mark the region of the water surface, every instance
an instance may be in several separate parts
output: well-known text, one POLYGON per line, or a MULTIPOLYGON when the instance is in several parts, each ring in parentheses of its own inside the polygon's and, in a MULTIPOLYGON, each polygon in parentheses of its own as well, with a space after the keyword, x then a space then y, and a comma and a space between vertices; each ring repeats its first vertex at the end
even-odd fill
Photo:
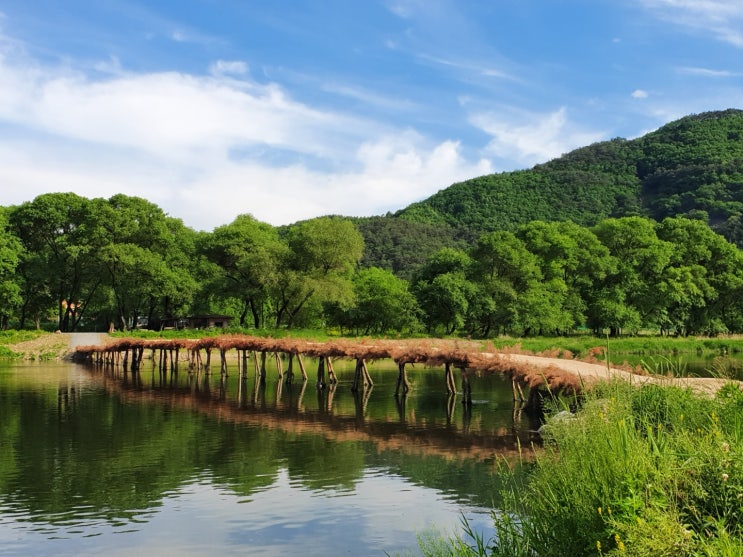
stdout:
POLYGON ((417 553, 416 536, 434 527, 451 534, 465 515, 478 529, 488 529, 490 511, 497 506, 499 487, 494 471, 503 458, 515 458, 519 446, 538 441, 529 418, 514 413, 510 384, 495 376, 474 379, 472 408, 446 395, 443 370, 411 368, 412 392, 405 398, 394 397, 396 367, 384 362, 371 365, 374 388, 359 396, 351 392, 352 366, 336 362, 339 384, 333 389, 317 390, 311 376, 309 383, 281 384, 271 372, 264 386, 251 375, 241 382, 235 369, 225 378, 218 374, 163 374, 146 364, 139 374, 71 364, 0 364, 0 555, 101 555, 131 555, 137 551, 154 555, 382 555, 410 549, 417 553))

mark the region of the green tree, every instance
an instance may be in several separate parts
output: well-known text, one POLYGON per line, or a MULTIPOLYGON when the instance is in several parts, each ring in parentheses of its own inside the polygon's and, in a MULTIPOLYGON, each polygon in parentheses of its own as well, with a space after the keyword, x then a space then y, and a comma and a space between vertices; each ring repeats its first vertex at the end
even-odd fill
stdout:
MULTIPOLYGON (((542 299, 550 298, 552 302, 549 307, 552 317, 547 320, 554 324, 561 324, 555 331, 565 331, 586 322, 587 302, 596 284, 603 280, 614 267, 614 262, 607 247, 603 245, 591 230, 571 222, 550 222, 534 221, 518 229, 517 236, 525 243, 527 250, 538 257, 538 262, 545 284, 536 289, 542 292, 542 299)), ((524 309, 520 315, 532 314, 533 310, 524 309)), ((551 329, 550 325, 541 328, 551 329)))
POLYGON ((430 256, 427 262, 419 269, 414 286, 415 295, 424 315, 424 322, 430 334, 442 327, 445 334, 451 334, 464 325, 469 309, 470 300, 474 298, 476 287, 466 278, 471 261, 466 252, 453 248, 443 248, 430 256))
POLYGON ((478 287, 478 295, 488 301, 478 303, 476 308, 484 313, 470 313, 469 320, 472 329, 476 329, 481 336, 488 336, 493 329, 496 334, 501 330, 507 330, 518 325, 531 329, 532 325, 523 320, 519 323, 519 315, 525 308, 519 308, 519 297, 532 288, 536 288, 542 277, 537 257, 526 249, 525 243, 510 232, 499 231, 482 236, 471 250, 473 263, 470 269, 470 278, 478 287))
POLYGON ((609 328, 612 335, 619 335, 622 329, 635 329, 643 325, 656 324, 666 316, 668 300, 659 295, 663 289, 663 274, 670 262, 673 248, 672 244, 659 239, 655 230, 655 222, 639 217, 626 217, 618 219, 606 219, 592 229, 601 242, 605 245, 616 262, 616 270, 608 274, 589 303, 589 323, 595 329, 609 328))
POLYGON ((416 287, 416 292, 419 303, 425 315, 425 319, 429 334, 435 332, 439 326, 443 327, 444 333, 448 335, 453 333, 464 325, 469 306, 469 302, 475 291, 475 287, 462 272, 449 272, 435 276, 431 281, 420 281, 416 287))
POLYGON ((191 261, 194 254, 194 237, 179 220, 170 218, 156 205, 138 197, 130 197, 119 194, 107 200, 96 199, 91 203, 96 215, 96 240, 99 245, 98 255, 104 270, 105 287, 109 289, 113 307, 107 309, 101 307, 100 314, 113 314, 121 329, 136 328, 139 317, 146 316, 151 319, 175 316, 190 305, 197 288, 197 282, 191 272, 191 261))
POLYGON ((712 230, 705 222, 681 217, 666 219, 657 226, 658 237, 673 244, 672 255, 664 275, 665 281, 663 295, 669 302, 667 309, 667 330, 673 330, 678 334, 691 334, 702 332, 711 334, 739 329, 739 294, 743 285, 743 255, 740 250, 712 230))
POLYGON ((372 267, 367 269, 361 269, 353 277, 354 304, 347 313, 347 322, 358 334, 383 333, 390 331, 395 331, 399 332, 415 330, 419 324, 418 315, 420 311, 416 299, 410 291, 407 281, 397 277, 390 271, 372 267))
POLYGON ((277 327, 283 325, 290 329, 302 318, 306 324, 321 316, 323 304, 334 303, 347 307, 352 299, 352 288, 351 277, 362 256, 364 247, 362 235, 350 220, 338 217, 321 217, 293 225, 287 230, 285 238, 289 249, 285 253, 281 261, 275 281, 271 287, 271 302, 275 315, 277 327))
POLYGON ((219 267, 220 272, 211 284, 221 296, 234 298, 240 301, 239 324, 245 326, 248 313, 252 314, 252 324, 256 329, 263 326, 269 294, 272 286, 278 283, 279 267, 288 252, 288 246, 280 240, 276 229, 268 224, 259 222, 250 215, 240 215, 230 224, 216 228, 213 233, 207 236, 202 249, 208 259, 219 267))
POLYGON ((32 317, 38 329, 41 318, 51 310, 57 312, 57 327, 63 331, 75 330, 86 311, 88 303, 101 285, 101 270, 97 256, 99 245, 95 236, 95 215, 88 200, 72 193, 52 193, 39 196, 30 202, 11 208, 9 216, 10 228, 20 240, 24 249, 18 268, 22 286, 21 295, 23 299, 19 326, 24 327, 27 319, 32 317))
POLYGON ((20 242, 8 229, 8 223, 5 209, 0 211, 0 301, 0 328, 8 329, 10 319, 22 303, 21 286, 17 269, 21 257, 22 247, 20 242))

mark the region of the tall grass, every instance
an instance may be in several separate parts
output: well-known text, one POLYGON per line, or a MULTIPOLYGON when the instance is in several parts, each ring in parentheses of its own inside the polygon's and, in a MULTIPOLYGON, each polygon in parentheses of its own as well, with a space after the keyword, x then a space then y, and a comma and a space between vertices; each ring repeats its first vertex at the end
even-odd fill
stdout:
POLYGON ((449 541, 423 547, 425 555, 469 555, 554 557, 599 555, 656 556, 743 556, 743 392, 731 383, 711 401, 674 386, 647 385, 639 388, 617 382, 596 386, 587 396, 580 410, 570 418, 549 420, 544 428, 545 449, 537 453, 528 473, 521 474, 504 465, 500 471, 509 485, 503 494, 503 508, 492 516, 495 534, 488 541, 471 532, 449 541))

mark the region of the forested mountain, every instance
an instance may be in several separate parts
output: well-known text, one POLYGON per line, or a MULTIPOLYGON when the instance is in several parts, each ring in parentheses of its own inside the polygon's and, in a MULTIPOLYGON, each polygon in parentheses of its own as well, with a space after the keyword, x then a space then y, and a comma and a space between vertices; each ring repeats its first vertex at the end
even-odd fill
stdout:
MULTIPOLYGON (((452 237, 478 238, 483 233, 499 230, 516 230, 518 226, 535 220, 550 221, 568 221, 591 227, 607 217, 645 216, 659 221, 668 216, 685 216, 706 221, 713 229, 741 247, 743 241, 743 111, 730 109, 685 117, 635 140, 615 139, 580 148, 554 160, 527 170, 488 175, 454 184, 427 199, 400 210, 391 219, 438 226, 452 237)), ((390 223, 389 228, 400 227, 390 223)))
POLYGON ((145 317, 150 324, 197 314, 224 313, 246 328, 333 327, 353 334, 390 333, 466 334, 479 337, 566 333, 585 327, 614 335, 650 328, 665 334, 743 333, 743 252, 739 248, 743 235, 743 111, 731 110, 687 117, 636 140, 617 139, 582 148, 530 170, 487 176, 457 184, 394 215, 355 219, 329 215, 276 228, 245 213, 210 232, 196 232, 145 199, 118 194, 108 199, 87 199, 72 193, 48 193, 17 206, 0 208, 0 328, 35 326, 65 331, 136 327, 145 317))

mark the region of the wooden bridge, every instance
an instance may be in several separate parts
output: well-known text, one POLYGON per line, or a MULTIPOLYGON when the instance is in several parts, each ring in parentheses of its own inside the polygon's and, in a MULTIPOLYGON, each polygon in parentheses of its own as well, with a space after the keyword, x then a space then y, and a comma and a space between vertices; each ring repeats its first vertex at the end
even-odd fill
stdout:
POLYGON ((122 338, 98 345, 77 347, 73 356, 77 360, 117 366, 133 371, 140 370, 145 353, 149 351, 154 366, 164 372, 177 372, 180 365, 186 365, 189 371, 211 373, 217 362, 220 374, 228 374, 228 362, 234 362, 241 377, 247 376, 251 359, 256 376, 265 379, 267 358, 274 357, 279 378, 290 384, 299 373, 303 382, 309 379, 304 359, 317 358, 317 388, 322 389, 337 382, 332 359, 356 360, 352 390, 356 391, 374 385, 365 362, 391 358, 398 366, 398 374, 395 394, 406 394, 410 387, 405 366, 416 364, 443 368, 447 393, 456 392, 455 370, 459 370, 464 403, 471 403, 471 377, 483 374, 502 374, 512 380, 514 400, 524 400, 523 387, 529 387, 529 403, 537 403, 544 392, 573 394, 582 391, 581 377, 555 365, 538 366, 513 358, 507 353, 483 350, 482 345, 476 342, 429 339, 393 340, 347 339, 319 342, 290 338, 275 339, 242 335, 226 335, 199 339, 144 339, 122 338), (284 370, 283 360, 288 363, 284 370))

